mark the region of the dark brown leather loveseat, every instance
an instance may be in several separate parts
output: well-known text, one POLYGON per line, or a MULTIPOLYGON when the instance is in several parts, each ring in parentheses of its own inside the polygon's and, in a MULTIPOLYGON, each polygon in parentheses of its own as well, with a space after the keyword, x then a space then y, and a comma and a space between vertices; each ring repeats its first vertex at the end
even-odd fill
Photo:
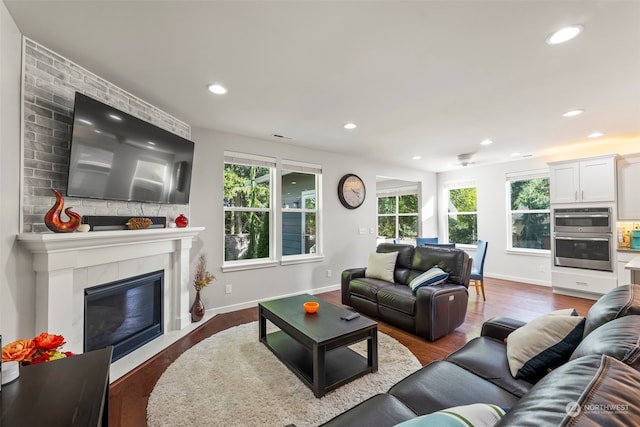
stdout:
POLYGON ((468 303, 468 289, 472 262, 467 253, 459 249, 434 246, 425 246, 415 247, 411 245, 384 243, 377 246, 376 253, 398 252, 395 266, 393 283, 379 279, 366 277, 366 268, 354 268, 343 271, 341 279, 342 303, 352 307, 362 314, 385 321, 428 340, 433 341, 453 331, 464 322, 468 303), (414 293, 408 285, 413 279, 436 265, 449 274, 447 280, 441 284, 421 287, 414 293))
POLYGON ((507 414, 495 425, 524 427, 555 426, 623 426, 640 425, 640 342, 640 285, 625 285, 617 288, 600 298, 589 311, 585 319, 583 337, 567 362, 548 373, 535 383, 514 379, 509 371, 505 337, 525 323, 506 318, 494 318, 484 323, 480 337, 475 338, 443 360, 430 363, 391 387, 388 392, 376 395, 325 423, 324 427, 364 426, 389 427, 416 417, 452 407, 480 403, 489 403, 508 409, 507 414))

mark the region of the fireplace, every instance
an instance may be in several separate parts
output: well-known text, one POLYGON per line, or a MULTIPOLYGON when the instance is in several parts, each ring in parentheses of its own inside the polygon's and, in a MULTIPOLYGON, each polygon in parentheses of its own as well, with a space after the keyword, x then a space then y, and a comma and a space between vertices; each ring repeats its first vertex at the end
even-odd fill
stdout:
POLYGON ((113 345, 112 362, 117 360, 157 337, 163 335, 163 299, 164 271, 155 272, 85 289, 84 326, 84 352, 100 349, 113 345))
POLYGON ((190 251, 194 239, 204 227, 185 227, 187 228, 102 231, 95 231, 84 233, 26 233, 18 235, 18 240, 33 253, 33 267, 36 273, 35 324, 36 330, 64 335, 66 342, 63 350, 78 353, 84 352, 85 326, 84 314, 86 290, 124 281, 160 271, 164 271, 161 298, 162 315, 160 323, 163 331, 162 335, 123 356, 111 365, 110 381, 114 381, 150 358, 177 340, 185 330, 193 327, 189 310, 192 299, 190 295, 190 251))

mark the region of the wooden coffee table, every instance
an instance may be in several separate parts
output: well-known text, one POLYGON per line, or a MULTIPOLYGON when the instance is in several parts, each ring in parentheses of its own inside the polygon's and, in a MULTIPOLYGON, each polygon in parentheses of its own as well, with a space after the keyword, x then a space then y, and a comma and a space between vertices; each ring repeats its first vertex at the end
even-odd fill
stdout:
POLYGON ((365 317, 361 317, 348 321, 341 319, 342 315, 350 311, 345 308, 339 307, 321 299, 305 294, 259 303, 259 339, 293 372, 311 389, 318 398, 330 391, 368 373, 376 372, 378 368, 377 349, 377 323, 365 317), (362 340, 367 340, 367 358, 347 347, 362 340), (307 301, 316 301, 320 304, 318 312, 314 314, 306 314, 302 304, 307 301), (267 334, 267 320, 281 330, 267 334))

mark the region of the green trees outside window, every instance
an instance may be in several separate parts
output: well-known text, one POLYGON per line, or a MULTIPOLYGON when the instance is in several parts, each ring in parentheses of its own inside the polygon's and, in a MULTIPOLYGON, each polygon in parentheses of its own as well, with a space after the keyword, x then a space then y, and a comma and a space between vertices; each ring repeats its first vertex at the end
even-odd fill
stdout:
POLYGON ((530 179, 512 180, 509 184, 510 195, 511 237, 511 248, 541 249, 550 250, 550 211, 549 178, 535 178, 530 179))
POLYGON ((271 195, 271 168, 225 163, 224 168, 224 211, 225 240, 224 247, 225 261, 248 259, 270 258, 270 221, 271 209, 270 205, 271 195))
POLYGON ((476 244, 478 239, 477 218, 477 202, 476 187, 467 187, 463 188, 448 189, 448 239, 450 243, 465 244, 476 244))
POLYGON ((418 235, 418 198, 417 194, 409 194, 407 195, 402 195, 378 197, 378 237, 390 239, 415 239, 418 235))

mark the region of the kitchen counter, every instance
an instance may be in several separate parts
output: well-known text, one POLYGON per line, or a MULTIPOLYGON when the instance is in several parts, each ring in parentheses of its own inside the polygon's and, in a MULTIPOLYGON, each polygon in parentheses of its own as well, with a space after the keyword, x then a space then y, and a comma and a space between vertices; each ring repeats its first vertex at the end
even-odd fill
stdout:
POLYGON ((640 256, 634 258, 625 265, 625 270, 630 270, 631 276, 631 283, 640 283, 640 256))
POLYGON ((627 252, 636 253, 640 254, 640 249, 626 248, 620 248, 620 247, 616 249, 618 250, 616 251, 621 252, 627 252))
POLYGON ((640 256, 634 258, 625 265, 625 268, 634 271, 640 271, 640 256))

